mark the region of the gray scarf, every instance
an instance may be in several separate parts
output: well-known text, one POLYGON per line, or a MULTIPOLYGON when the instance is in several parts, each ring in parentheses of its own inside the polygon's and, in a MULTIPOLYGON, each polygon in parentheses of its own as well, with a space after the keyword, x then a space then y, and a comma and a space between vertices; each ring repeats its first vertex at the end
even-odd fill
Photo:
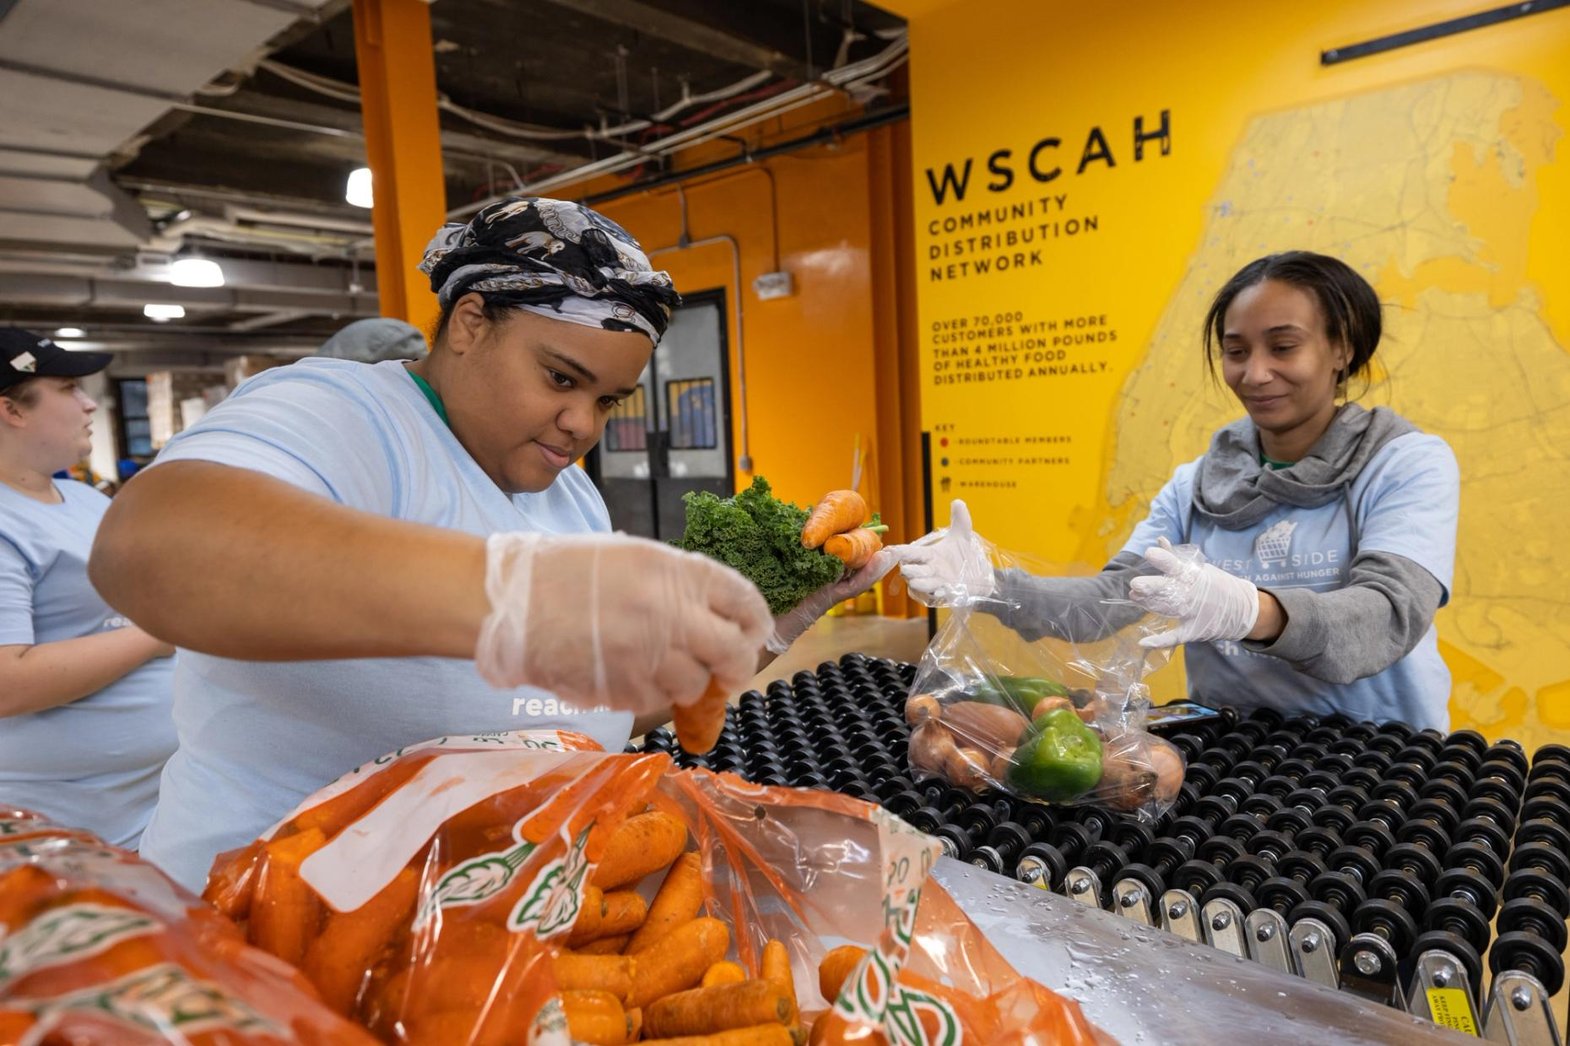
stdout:
POLYGON ((1409 422, 1384 407, 1368 411, 1353 403, 1340 407, 1329 428, 1304 458, 1283 470, 1270 470, 1261 464, 1258 430, 1247 417, 1218 431, 1199 467, 1192 498, 1195 511, 1226 530, 1240 530, 1257 523, 1281 504, 1312 509, 1336 500, 1382 447, 1395 438, 1418 430, 1409 422))

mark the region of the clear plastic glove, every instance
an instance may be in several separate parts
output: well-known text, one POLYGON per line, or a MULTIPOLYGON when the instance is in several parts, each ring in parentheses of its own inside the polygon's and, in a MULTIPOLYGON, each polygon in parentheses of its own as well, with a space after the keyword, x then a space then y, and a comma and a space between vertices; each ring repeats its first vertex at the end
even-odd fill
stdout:
POLYGON ((1179 619, 1176 627, 1141 639, 1141 645, 1148 648, 1167 648, 1189 642, 1244 639, 1253 630, 1260 610, 1257 586, 1204 561, 1202 556, 1179 554, 1164 537, 1157 546, 1145 551, 1145 561, 1160 571, 1160 575, 1134 578, 1130 584, 1130 600, 1153 614, 1179 619))
POLYGON ((792 610, 774 620, 774 629, 765 646, 771 653, 782 654, 814 623, 836 604, 861 595, 882 579, 893 567, 897 561, 895 551, 885 548, 879 552, 861 569, 811 594, 792 610))
POLYGON ((727 691, 741 688, 755 673, 759 649, 774 625, 761 593, 739 573, 710 559, 649 540, 618 534, 559 536, 503 532, 487 540, 486 593, 492 609, 482 627, 475 657, 481 675, 496 687, 537 686, 581 706, 603 705, 641 715, 696 702, 712 680, 727 691))
POLYGON ((974 533, 968 509, 963 501, 956 499, 951 504, 951 521, 949 527, 936 530, 911 544, 900 548, 898 554, 901 572, 914 598, 928 607, 966 605, 988 598, 996 589, 996 578, 990 556, 984 542, 974 533))

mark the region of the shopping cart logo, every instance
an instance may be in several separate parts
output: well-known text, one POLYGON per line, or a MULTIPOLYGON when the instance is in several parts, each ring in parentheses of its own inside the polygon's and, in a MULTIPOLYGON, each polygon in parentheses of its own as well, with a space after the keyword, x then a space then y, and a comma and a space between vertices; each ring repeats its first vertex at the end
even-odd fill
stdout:
POLYGON ((1262 568, 1274 563, 1285 566, 1289 556, 1292 536, 1298 524, 1289 520, 1283 520, 1268 528, 1256 538, 1254 545, 1254 553, 1262 568))

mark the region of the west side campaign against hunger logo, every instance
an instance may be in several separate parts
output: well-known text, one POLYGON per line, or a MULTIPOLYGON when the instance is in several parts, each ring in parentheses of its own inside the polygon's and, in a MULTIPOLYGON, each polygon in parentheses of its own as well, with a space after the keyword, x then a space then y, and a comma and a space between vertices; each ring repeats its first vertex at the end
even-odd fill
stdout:
POLYGON ((1282 520, 1259 534, 1254 543, 1254 555, 1263 569, 1272 565, 1286 566, 1290 552, 1292 535, 1298 525, 1296 521, 1282 520))

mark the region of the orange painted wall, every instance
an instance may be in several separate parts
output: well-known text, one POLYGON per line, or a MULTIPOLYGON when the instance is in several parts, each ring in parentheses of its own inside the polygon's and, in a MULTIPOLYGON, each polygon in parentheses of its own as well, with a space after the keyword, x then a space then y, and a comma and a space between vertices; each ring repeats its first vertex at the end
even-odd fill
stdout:
MULTIPOLYGON (((910 520, 905 488, 908 433, 902 433, 898 382, 901 310, 910 315, 909 295, 900 296, 895 269, 909 265, 909 254, 895 251, 897 225, 909 222, 909 209, 892 206, 893 194, 908 185, 908 135, 902 158, 896 143, 906 133, 902 127, 868 132, 685 183, 690 240, 732 235, 740 246, 748 427, 753 473, 736 472, 741 487, 755 474, 766 476, 780 496, 808 504, 826 490, 849 485, 857 438, 870 453, 862 489, 895 529, 894 541, 920 534, 921 518, 910 520), (788 298, 760 302, 751 282, 775 265, 768 179, 759 167, 772 170, 777 193, 779 265, 794 278, 795 290, 788 298)), ((685 293, 724 289, 731 334, 732 431, 739 460, 743 395, 740 387, 736 306, 730 247, 722 243, 662 253, 654 259, 685 293)), ((681 204, 675 187, 667 187, 603 203, 599 209, 631 231, 651 253, 676 245, 681 237, 681 204)))

